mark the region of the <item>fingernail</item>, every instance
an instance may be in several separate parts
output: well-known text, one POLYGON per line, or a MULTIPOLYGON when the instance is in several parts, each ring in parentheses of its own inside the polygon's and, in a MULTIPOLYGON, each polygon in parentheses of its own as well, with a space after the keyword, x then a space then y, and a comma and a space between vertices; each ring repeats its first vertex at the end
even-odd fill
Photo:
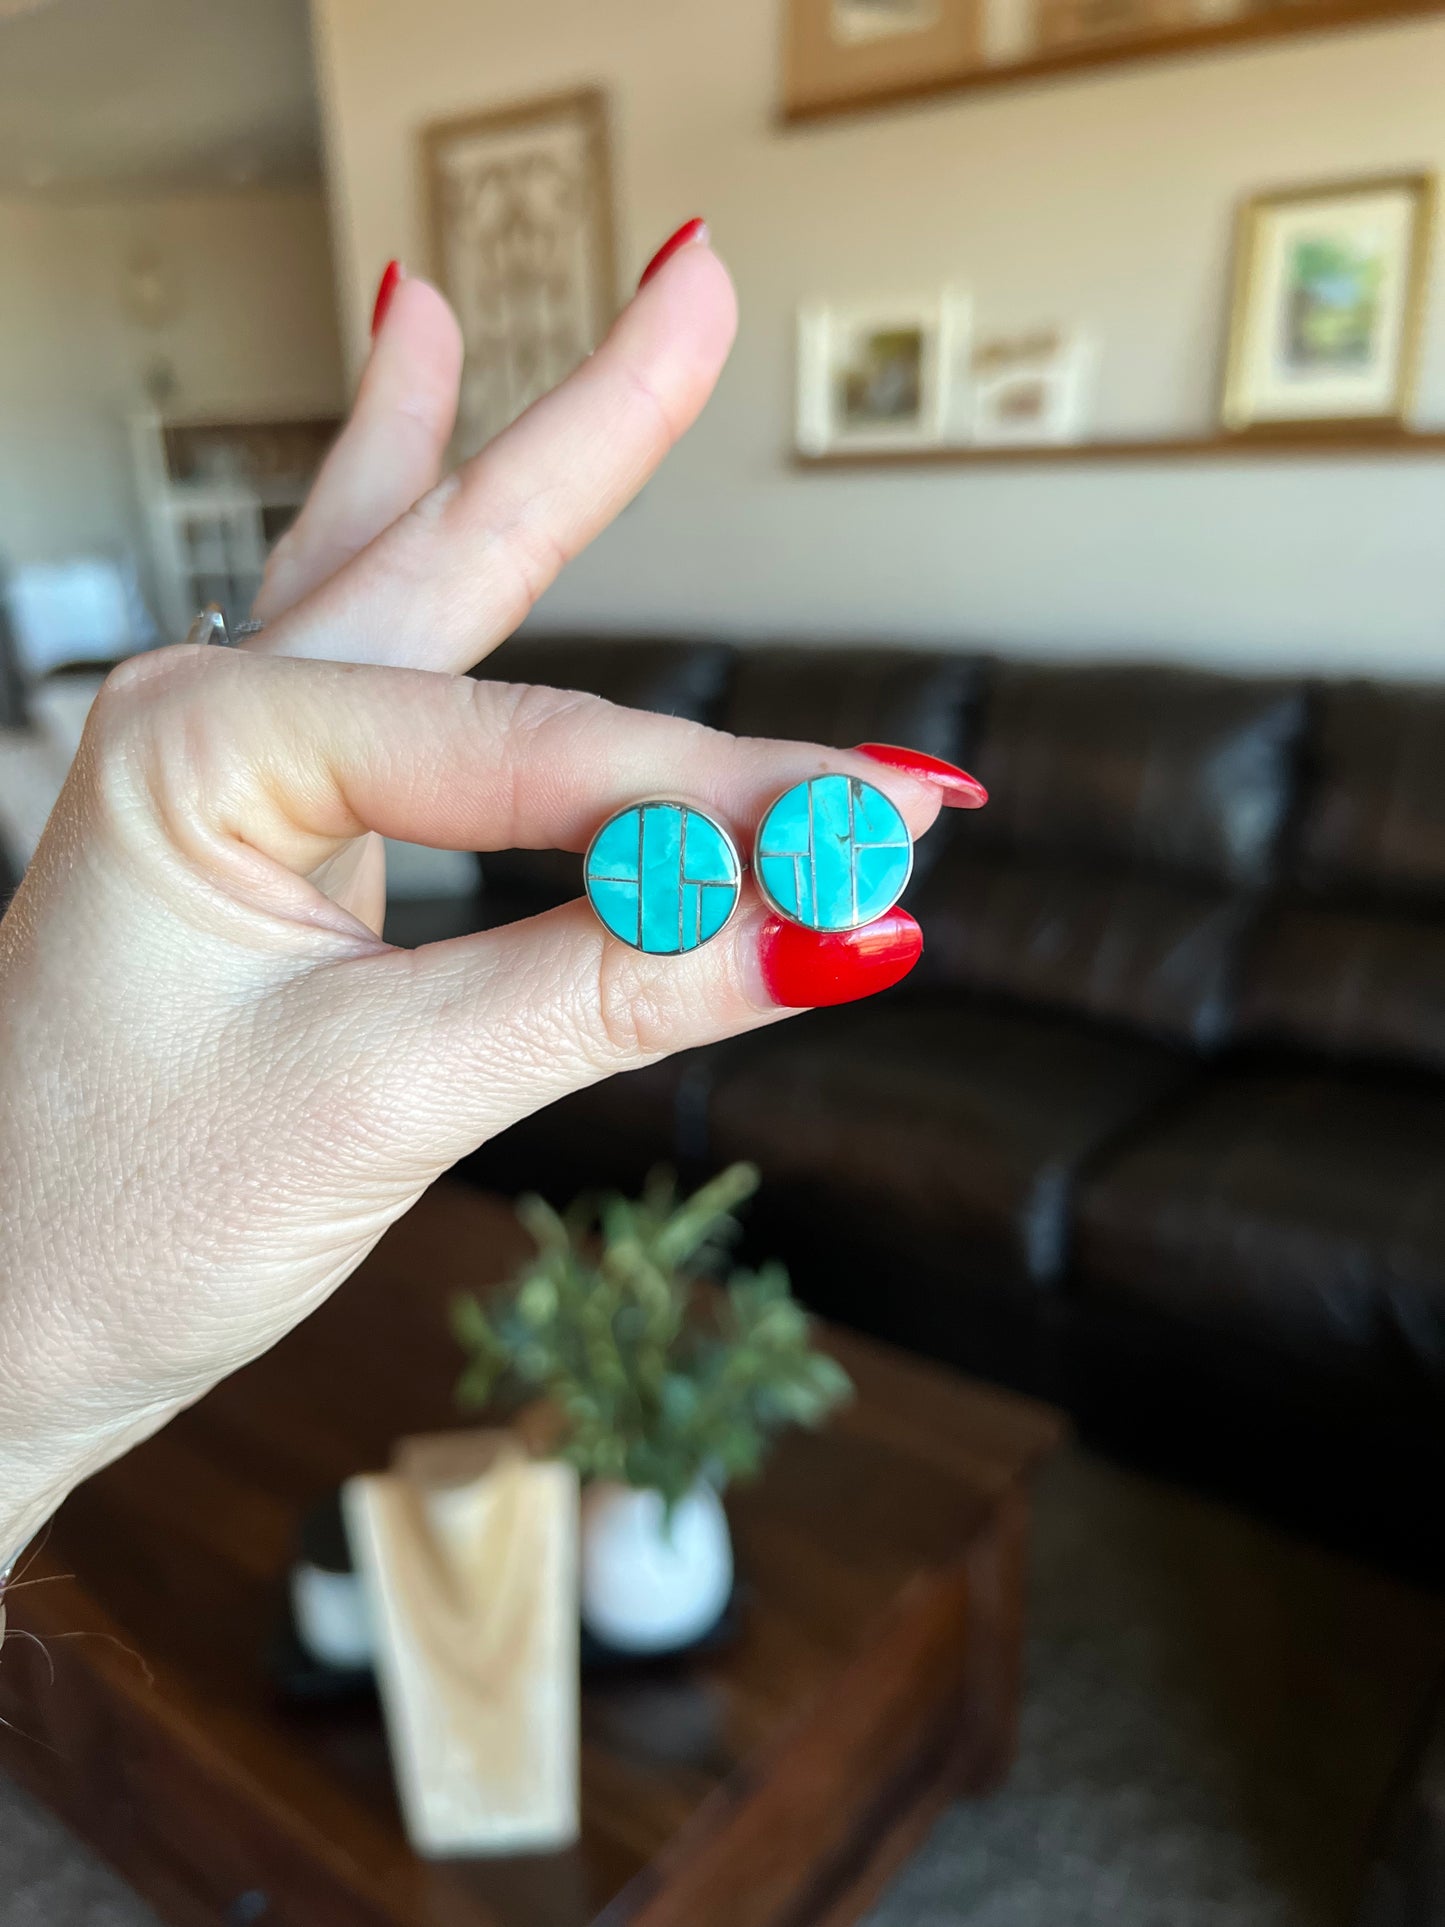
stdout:
POLYGON ((915 966, 923 950, 923 934, 914 917, 898 908, 860 929, 837 933, 817 932, 778 918, 770 919, 763 929, 760 954, 763 979, 772 998, 780 1006, 799 1009, 839 1005, 873 995, 901 981, 915 966))
POLYGON ((988 802, 988 793, 981 783, 962 769, 936 757, 902 747, 883 744, 863 744, 856 746, 856 752, 927 782, 938 790, 946 807, 961 809, 982 808, 988 802))
POLYGON ((708 242, 709 230, 706 221, 700 217, 695 217, 687 222, 668 238, 644 268, 638 283, 639 289, 646 285, 672 257, 688 245, 708 242))
POLYGON ((382 275, 375 299, 370 326, 371 335, 374 340, 383 323, 396 291, 404 277, 404 271, 399 261, 394 259, 389 261, 382 275))

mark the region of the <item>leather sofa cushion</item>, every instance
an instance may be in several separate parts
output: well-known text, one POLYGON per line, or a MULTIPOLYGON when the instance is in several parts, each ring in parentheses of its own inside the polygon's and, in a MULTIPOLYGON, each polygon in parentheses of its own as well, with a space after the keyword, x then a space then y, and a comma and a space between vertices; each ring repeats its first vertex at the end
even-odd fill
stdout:
POLYGON ((521 920, 583 896, 582 855, 558 851, 510 851, 485 853, 481 860, 483 885, 479 923, 489 928, 521 920))
POLYGON ((852 1214, 905 1223, 913 1233, 944 1233, 961 1264, 1032 1288, 1057 1284, 1065 1263, 1071 1192, 1083 1165, 1188 1074, 1180 1058, 1154 1046, 1060 1021, 971 1004, 932 1008, 925 1004, 809 1018, 742 1056, 724 1057, 715 1070, 708 1115, 708 1149, 715 1163, 743 1156, 760 1162, 766 1187, 823 1182, 852 1214))
POLYGON ((1136 665, 1072 667, 1009 664, 995 670, 973 771, 992 793, 990 807, 981 813, 978 840, 1005 848, 1170 870, 1233 886, 1260 886, 1271 878, 1292 792, 1296 748, 1306 713, 1304 688, 1297 684, 1136 665))
MULTIPOLYGON (((483 665, 490 678, 595 694, 622 705, 714 724, 732 653, 726 644, 685 640, 523 635, 510 641, 483 665)), ((481 863, 487 890, 507 900, 510 915, 528 914, 580 896, 583 891, 580 855, 547 850, 486 853, 481 863)))
MULTIPOLYGON (((958 763, 966 762, 986 665, 982 659, 939 651, 888 647, 804 648, 776 644, 739 650, 722 715, 723 725, 735 734, 814 742, 845 749, 864 741, 903 745, 958 763)), ((914 885, 932 868, 940 842, 933 833, 916 845, 914 885)))
POLYGON ((1360 681, 1332 686, 1320 696, 1313 772, 1299 834, 1298 867, 1302 882, 1314 889, 1445 896, 1445 693, 1437 686, 1391 686, 1360 681))
POLYGON ((971 726, 985 667, 980 659, 946 652, 892 647, 820 648, 779 645, 739 649, 721 717, 722 725, 736 734, 815 742, 844 749, 865 741, 900 744, 956 762, 969 755, 971 726))
POLYGON ((1445 1384, 1445 1094, 1357 1079, 1238 1071, 1191 1096, 1182 1111, 1099 1171, 1080 1191, 1076 1245, 1076 1288, 1082 1300, 1147 1308, 1202 1330, 1254 1341, 1272 1353, 1326 1372, 1372 1370, 1445 1384))
POLYGON ((1197 883, 1146 872, 1106 871, 1079 864, 1011 859, 971 848, 972 815, 946 826, 947 843, 909 904, 927 932, 919 983, 985 990, 1129 1026, 1200 1049, 1216 1047, 1227 1038, 1242 947, 1254 913, 1249 901, 1197 883))
POLYGON ((1431 919, 1294 903, 1271 912, 1251 946, 1240 994, 1237 1034, 1244 1040, 1445 1072, 1445 915, 1431 919))

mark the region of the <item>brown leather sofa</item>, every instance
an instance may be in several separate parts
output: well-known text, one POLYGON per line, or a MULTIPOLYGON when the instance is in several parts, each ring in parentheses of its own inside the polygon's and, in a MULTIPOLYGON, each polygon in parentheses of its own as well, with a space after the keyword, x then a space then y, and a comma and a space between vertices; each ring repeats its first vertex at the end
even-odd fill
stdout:
MULTIPOLYGON (((1445 1415, 1445 689, 1221 675, 1168 667, 1023 665, 963 652, 581 638, 514 641, 491 665, 497 675, 578 688, 742 732, 827 741, 893 740, 961 762, 990 787, 987 811, 946 817, 924 843, 907 901, 926 930, 924 962, 895 993, 611 1082, 531 1119, 473 1161, 479 1180, 561 1193, 598 1180, 631 1183, 661 1157, 692 1173, 747 1155, 766 1176, 752 1235, 787 1259, 801 1292, 822 1311, 1065 1403, 1096 1436, 1433 1571, 1441 1561, 1445 1415)), ((579 893, 577 858, 516 853, 485 859, 481 921, 503 922, 579 893)))

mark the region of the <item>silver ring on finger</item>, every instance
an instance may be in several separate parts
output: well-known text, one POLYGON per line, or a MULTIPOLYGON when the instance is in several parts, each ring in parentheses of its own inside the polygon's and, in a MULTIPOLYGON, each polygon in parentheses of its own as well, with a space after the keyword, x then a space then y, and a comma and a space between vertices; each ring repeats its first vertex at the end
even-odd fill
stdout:
POLYGON ((264 621, 251 619, 237 625, 232 631, 219 604, 213 603, 208 605, 194 618, 185 638, 186 644, 232 647, 262 631, 266 625, 264 621))

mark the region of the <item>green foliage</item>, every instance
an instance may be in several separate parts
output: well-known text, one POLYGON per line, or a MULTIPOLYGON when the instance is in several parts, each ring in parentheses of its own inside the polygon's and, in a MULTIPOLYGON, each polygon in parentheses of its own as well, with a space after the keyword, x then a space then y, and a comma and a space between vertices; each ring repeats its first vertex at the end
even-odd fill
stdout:
POLYGON ((699 1283, 720 1274, 738 1227, 733 1211, 757 1188, 756 1168, 738 1163, 683 1201, 670 1173, 654 1172, 637 1201, 614 1194, 579 1198, 561 1218, 541 1198, 524 1198, 516 1209, 538 1249, 502 1293, 483 1302, 471 1295, 456 1300, 453 1329, 469 1360, 457 1390, 461 1404, 482 1407, 502 1389, 549 1398, 563 1421, 562 1455, 584 1475, 659 1490, 671 1508, 702 1475, 719 1484, 757 1472, 773 1435, 789 1424, 816 1426, 852 1393, 841 1366, 810 1347, 808 1320, 792 1296, 784 1267, 770 1262, 755 1272, 732 1267, 716 1290, 699 1283))

